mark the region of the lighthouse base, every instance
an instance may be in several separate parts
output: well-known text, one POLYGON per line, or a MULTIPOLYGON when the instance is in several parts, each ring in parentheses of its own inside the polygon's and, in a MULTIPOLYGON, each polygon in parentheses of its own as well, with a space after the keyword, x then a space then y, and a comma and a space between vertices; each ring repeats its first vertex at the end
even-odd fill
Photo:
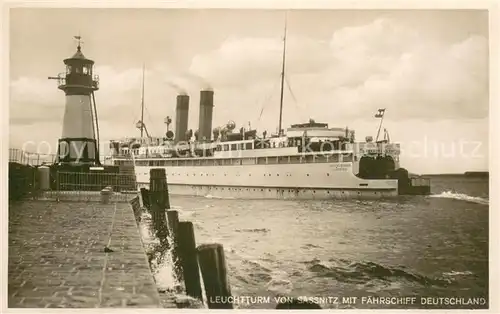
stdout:
POLYGON ((100 191, 107 187, 111 187, 116 192, 135 190, 135 177, 125 174, 120 174, 120 168, 117 166, 103 166, 97 167, 89 165, 66 165, 53 165, 50 167, 51 187, 52 190, 65 191, 100 191))

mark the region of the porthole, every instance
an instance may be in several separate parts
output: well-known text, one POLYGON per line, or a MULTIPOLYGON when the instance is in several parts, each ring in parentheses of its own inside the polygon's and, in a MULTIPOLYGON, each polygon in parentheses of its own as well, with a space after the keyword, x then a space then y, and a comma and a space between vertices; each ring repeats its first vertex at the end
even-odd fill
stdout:
POLYGON ((327 172, 327 176, 330 176, 329 172, 328 174, 327 172))
POLYGON ((306 175, 309 176, 309 174, 306 175))

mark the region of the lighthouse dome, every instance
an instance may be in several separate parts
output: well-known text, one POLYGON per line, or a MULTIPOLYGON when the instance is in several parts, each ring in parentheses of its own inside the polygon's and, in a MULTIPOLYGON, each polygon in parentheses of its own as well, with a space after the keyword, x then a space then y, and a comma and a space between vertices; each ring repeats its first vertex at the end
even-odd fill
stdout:
POLYGON ((72 55, 71 59, 86 59, 82 52, 81 51, 80 45, 77 49, 77 50, 73 56, 72 55))
POLYGON ((75 63, 79 63, 94 64, 94 61, 86 58, 82 53, 80 45, 77 48, 77 50, 71 58, 68 58, 64 60, 65 65, 66 64, 75 63))

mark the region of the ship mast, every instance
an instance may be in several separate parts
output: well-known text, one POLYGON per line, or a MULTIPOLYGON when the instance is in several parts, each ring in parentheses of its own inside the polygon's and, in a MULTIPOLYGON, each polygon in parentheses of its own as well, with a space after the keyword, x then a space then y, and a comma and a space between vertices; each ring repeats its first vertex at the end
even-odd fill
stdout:
POLYGON ((287 25, 287 15, 285 15, 285 26, 284 30, 283 49, 282 64, 281 79, 280 104, 279 123, 278 136, 282 136, 282 125, 283 105, 284 89, 285 69, 285 65, 286 45, 287 25))
POLYGON ((145 72, 145 66, 143 63, 143 70, 142 87, 141 106, 141 129, 140 127, 141 133, 141 138, 143 138, 144 124, 144 90, 145 72))

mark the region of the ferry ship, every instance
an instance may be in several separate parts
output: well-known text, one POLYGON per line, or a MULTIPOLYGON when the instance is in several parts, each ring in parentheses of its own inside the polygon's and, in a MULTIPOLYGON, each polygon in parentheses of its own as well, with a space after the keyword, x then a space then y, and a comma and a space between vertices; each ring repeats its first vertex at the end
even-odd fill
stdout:
MULTIPOLYGON (((112 148, 111 162, 116 166, 133 168, 139 188, 148 188, 150 169, 165 167, 170 194, 233 198, 291 199, 329 199, 394 197, 401 194, 428 194, 430 190, 428 180, 421 178, 410 178, 407 170, 399 166, 400 144, 390 142, 389 133, 384 128, 383 139, 379 140, 385 109, 380 109, 375 116, 381 120, 375 140, 370 135, 361 142, 356 142, 355 131, 346 127, 333 127, 313 120, 289 126, 286 130, 282 128, 283 94, 285 72, 286 32, 285 28, 282 69, 281 74, 281 92, 279 126, 276 134, 268 136, 265 132, 259 133, 255 130, 240 128, 232 121, 221 127, 212 128, 212 121, 214 102, 214 90, 200 90, 199 123, 197 130, 188 129, 189 95, 178 95, 176 101, 175 132, 167 131, 164 137, 152 137, 148 132, 142 116, 136 126, 141 132, 141 136, 111 141, 110 148, 112 148)), ((143 80, 142 111, 144 111, 144 84, 143 80)), ((168 126, 172 121, 167 117, 165 122, 168 126)))

